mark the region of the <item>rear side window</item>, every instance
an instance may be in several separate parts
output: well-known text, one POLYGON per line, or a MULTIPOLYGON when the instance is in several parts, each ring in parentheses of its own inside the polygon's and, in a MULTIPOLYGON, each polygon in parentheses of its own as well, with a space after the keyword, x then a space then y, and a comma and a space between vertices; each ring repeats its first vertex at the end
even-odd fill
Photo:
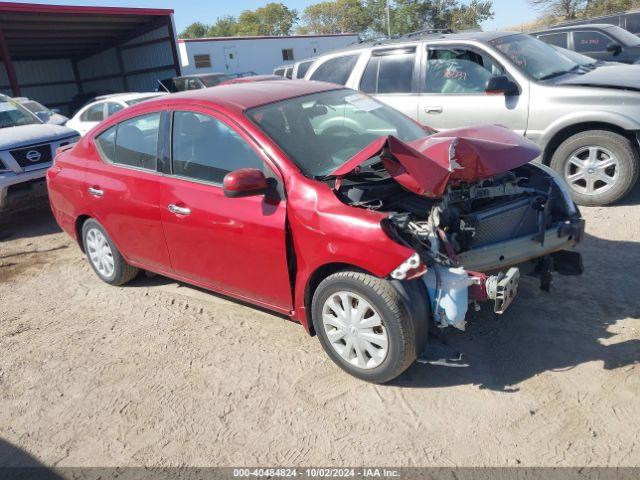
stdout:
POLYGON ((81 117, 81 121, 90 122, 99 122, 104 120, 104 103, 99 103, 89 107, 82 113, 81 117))
POLYGON ((313 62, 309 61, 310 62, 304 62, 299 64, 298 67, 296 74, 296 78, 299 79, 303 78, 306 74, 313 62))
POLYGON ((107 105, 107 115, 110 116, 123 109, 124 107, 121 105, 117 103, 113 102, 109 102, 107 105))
POLYGON ((358 59, 358 55, 352 55, 346 56, 332 58, 326 61, 316 69, 310 78, 311 80, 324 81, 341 85, 345 85, 358 59))
POLYGON ((551 34, 545 34, 539 35, 539 39, 548 44, 564 48, 568 48, 567 37, 568 37, 567 33, 555 33, 551 34))
POLYGON ((401 93, 408 93, 412 92, 412 82, 415 60, 415 48, 398 54, 375 53, 370 59, 365 70, 360 87, 361 90, 367 93, 378 94, 401 93))
POLYGON ((161 113, 154 113, 127 120, 101 133, 95 140, 98 149, 103 159, 111 163, 156 171, 157 144, 161 113))
POLYGON ((172 141, 173 148, 172 155, 173 174, 182 177, 221 184, 226 174, 239 168, 253 168, 264 169, 262 160, 250 145, 233 130, 220 121, 210 116, 192 112, 179 111, 174 113, 172 141))
POLYGON ((593 31, 577 31, 573 33, 574 37, 574 49, 578 52, 582 53, 597 52, 604 52, 611 41, 606 35, 593 31))

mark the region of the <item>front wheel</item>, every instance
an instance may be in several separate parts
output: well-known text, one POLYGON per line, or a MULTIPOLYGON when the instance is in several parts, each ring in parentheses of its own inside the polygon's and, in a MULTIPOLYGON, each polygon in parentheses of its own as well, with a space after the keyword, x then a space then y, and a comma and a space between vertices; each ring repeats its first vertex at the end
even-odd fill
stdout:
POLYGON ((592 130, 578 133, 568 138, 557 148, 552 157, 550 166, 560 174, 568 184, 574 200, 577 204, 587 206, 604 206, 615 202, 626 196, 636 183, 640 166, 638 156, 630 141, 625 137, 613 132, 602 130, 592 130))
POLYGON ((387 281, 361 272, 349 271, 342 271, 329 276, 321 282, 314 294, 312 304, 312 314, 313 324, 323 349, 338 366, 355 377, 375 383, 385 383, 397 377, 413 363, 416 358, 416 329, 398 291, 387 281))

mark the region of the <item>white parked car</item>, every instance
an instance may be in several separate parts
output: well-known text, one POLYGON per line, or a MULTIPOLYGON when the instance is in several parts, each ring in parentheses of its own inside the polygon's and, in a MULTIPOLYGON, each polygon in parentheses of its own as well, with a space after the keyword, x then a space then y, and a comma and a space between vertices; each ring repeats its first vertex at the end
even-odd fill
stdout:
POLYGON ((84 106, 68 121, 66 125, 80 133, 83 136, 90 130, 99 123, 110 116, 123 109, 139 103, 166 94, 161 92, 149 92, 145 93, 127 93, 107 95, 96 97, 94 101, 89 103, 84 106))

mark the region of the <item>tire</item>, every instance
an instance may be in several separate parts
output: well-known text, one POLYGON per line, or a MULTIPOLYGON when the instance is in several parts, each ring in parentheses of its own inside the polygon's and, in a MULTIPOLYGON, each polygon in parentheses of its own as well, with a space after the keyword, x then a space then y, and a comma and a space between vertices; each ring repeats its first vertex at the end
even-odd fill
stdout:
POLYGON ((388 281, 360 272, 344 270, 328 276, 318 286, 314 293, 312 303, 312 318, 315 331, 323 348, 333 362, 348 373, 360 379, 374 383, 385 383, 391 381, 407 369, 416 360, 416 347, 423 342, 416 341, 416 328, 413 317, 408 310, 398 290, 388 281), (366 303, 370 309, 361 317, 362 323, 355 321, 352 325, 347 319, 342 323, 348 328, 339 328, 334 324, 345 319, 335 313, 341 308, 345 298, 356 311, 366 303), (364 325, 367 321, 372 325, 377 322, 375 318, 376 313, 381 321, 379 326, 354 327, 354 325, 364 325), (322 313, 329 315, 331 324, 326 323, 322 313), (347 342, 352 342, 353 348, 347 352, 347 342), (381 340, 386 335, 386 352, 381 340), (342 354, 337 350, 342 346, 342 354))
POLYGON ((587 206, 602 206, 611 204, 621 199, 627 195, 636 183, 640 166, 640 161, 636 152, 630 141, 623 136, 616 133, 604 130, 592 130, 575 134, 564 141, 553 154, 550 166, 563 177, 569 186, 573 199, 577 204, 587 206), (617 165, 606 168, 598 167, 608 161, 611 156, 615 161, 617 165), (578 162, 590 162, 593 157, 596 161, 589 165, 578 166, 578 162), (600 179, 605 178, 609 183, 600 179))
POLYGON ((93 219, 87 219, 82 226, 82 238, 83 246, 89 262, 94 271, 100 279, 109 284, 116 286, 122 285, 130 281, 137 276, 139 270, 126 262, 100 223, 93 219), (100 239, 104 239, 104 245, 108 250, 101 248, 95 248, 101 246, 100 239), (103 252, 103 255, 98 254, 98 260, 95 254, 96 251, 103 252), (103 261, 99 260, 102 257, 103 261))

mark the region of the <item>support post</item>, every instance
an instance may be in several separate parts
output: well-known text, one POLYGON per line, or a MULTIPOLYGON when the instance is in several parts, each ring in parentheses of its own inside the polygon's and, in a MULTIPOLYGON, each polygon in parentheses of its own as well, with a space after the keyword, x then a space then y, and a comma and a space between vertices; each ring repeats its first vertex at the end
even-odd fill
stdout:
POLYGON ((0 28, 0 56, 5 67, 6 71, 10 84, 13 96, 17 97, 21 96, 20 88, 15 71, 13 63, 9 50, 7 46, 5 37, 3 32, 0 28))

